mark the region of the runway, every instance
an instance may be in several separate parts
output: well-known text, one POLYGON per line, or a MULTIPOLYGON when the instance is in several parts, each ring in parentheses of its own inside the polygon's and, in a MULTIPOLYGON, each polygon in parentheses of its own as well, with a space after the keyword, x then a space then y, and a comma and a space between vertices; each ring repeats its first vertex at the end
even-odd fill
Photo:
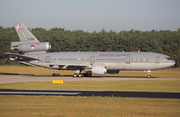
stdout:
POLYGON ((155 80, 180 80, 180 78, 147 78, 125 77, 86 77, 78 78, 74 78, 71 76, 29 76, 13 75, 0 75, 0 84, 10 83, 21 82, 36 82, 34 81, 40 82, 56 80, 71 81, 133 81, 131 80, 136 81, 142 81, 147 80, 145 81, 150 80, 148 81, 155 80))
POLYGON ((100 96, 105 97, 103 96, 118 97, 138 97, 155 98, 180 98, 180 93, 176 93, 162 92, 140 92, 124 91, 81 91, 75 90, 77 91, 71 90, 23 90, 7 89, 0 89, 0 95, 45 95, 66 96, 100 96))

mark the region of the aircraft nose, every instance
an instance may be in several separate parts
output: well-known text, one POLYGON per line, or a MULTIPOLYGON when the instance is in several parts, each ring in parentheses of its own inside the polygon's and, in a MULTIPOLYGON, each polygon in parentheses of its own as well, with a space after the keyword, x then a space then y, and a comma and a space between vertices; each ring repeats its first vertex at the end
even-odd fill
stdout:
POLYGON ((164 67, 170 67, 174 65, 175 65, 176 62, 173 60, 168 60, 170 61, 166 61, 166 64, 165 62, 164 67))
POLYGON ((173 60, 172 59, 172 64, 175 65, 177 63, 173 60))
POLYGON ((174 64, 177 63, 173 60, 171 60, 170 66, 176 65, 174 64))

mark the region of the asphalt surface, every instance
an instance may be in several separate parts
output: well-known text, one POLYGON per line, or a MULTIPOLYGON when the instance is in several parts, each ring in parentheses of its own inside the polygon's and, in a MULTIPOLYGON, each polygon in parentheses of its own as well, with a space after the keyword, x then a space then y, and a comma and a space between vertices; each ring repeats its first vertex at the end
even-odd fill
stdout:
POLYGON ((71 90, 23 90, 7 89, 0 89, 0 95, 50 95, 73 96, 100 96, 105 97, 103 96, 118 97, 138 97, 155 98, 180 98, 180 93, 161 92, 140 92, 124 91, 81 91, 75 90, 77 91, 71 90))
MULTIPOLYGON (((25 90, 7 89, 0 89, 0 95, 53 95, 72 96, 100 96, 123 97, 138 97, 157 98, 180 98, 180 93, 168 92, 146 92, 118 91, 83 91, 65 90, 25 90)), ((39 82, 56 80, 71 81, 122 81, 122 80, 126 81, 130 80, 137 81, 150 80, 148 81, 155 80, 180 80, 180 78, 140 78, 122 77, 88 77, 76 78, 65 76, 29 76, 11 75, 0 75, 0 84, 10 83, 21 82, 32 82, 36 81, 39 82)))
POLYGON ((124 81, 122 80, 127 81, 131 81, 129 80, 137 81, 150 80, 148 81, 153 80, 180 80, 180 78, 140 78, 124 77, 86 77, 78 78, 74 78, 70 76, 29 76, 13 75, 0 75, 0 84, 10 83, 21 82, 31 82, 38 81, 36 82, 50 81, 55 80, 72 81, 124 81))

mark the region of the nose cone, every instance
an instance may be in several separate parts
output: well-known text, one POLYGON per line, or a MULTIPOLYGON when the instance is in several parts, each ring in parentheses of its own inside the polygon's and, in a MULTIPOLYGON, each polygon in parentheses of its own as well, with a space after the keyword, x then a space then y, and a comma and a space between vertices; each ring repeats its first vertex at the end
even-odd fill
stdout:
POLYGON ((170 64, 169 62, 169 67, 175 65, 176 62, 173 60, 171 60, 170 64))
POLYGON ((169 60, 165 62, 164 65, 165 68, 170 67, 174 65, 175 65, 176 62, 173 60, 169 60))
POLYGON ((172 61, 172 65, 175 65, 176 63, 173 59, 172 61))

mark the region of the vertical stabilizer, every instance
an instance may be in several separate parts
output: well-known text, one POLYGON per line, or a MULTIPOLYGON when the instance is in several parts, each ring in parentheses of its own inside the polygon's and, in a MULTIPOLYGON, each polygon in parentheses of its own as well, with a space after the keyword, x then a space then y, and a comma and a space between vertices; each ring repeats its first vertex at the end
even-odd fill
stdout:
POLYGON ((15 28, 17 33, 19 37, 21 42, 28 43, 38 43, 39 42, 35 36, 22 24, 24 23, 14 23, 14 28, 15 28))

